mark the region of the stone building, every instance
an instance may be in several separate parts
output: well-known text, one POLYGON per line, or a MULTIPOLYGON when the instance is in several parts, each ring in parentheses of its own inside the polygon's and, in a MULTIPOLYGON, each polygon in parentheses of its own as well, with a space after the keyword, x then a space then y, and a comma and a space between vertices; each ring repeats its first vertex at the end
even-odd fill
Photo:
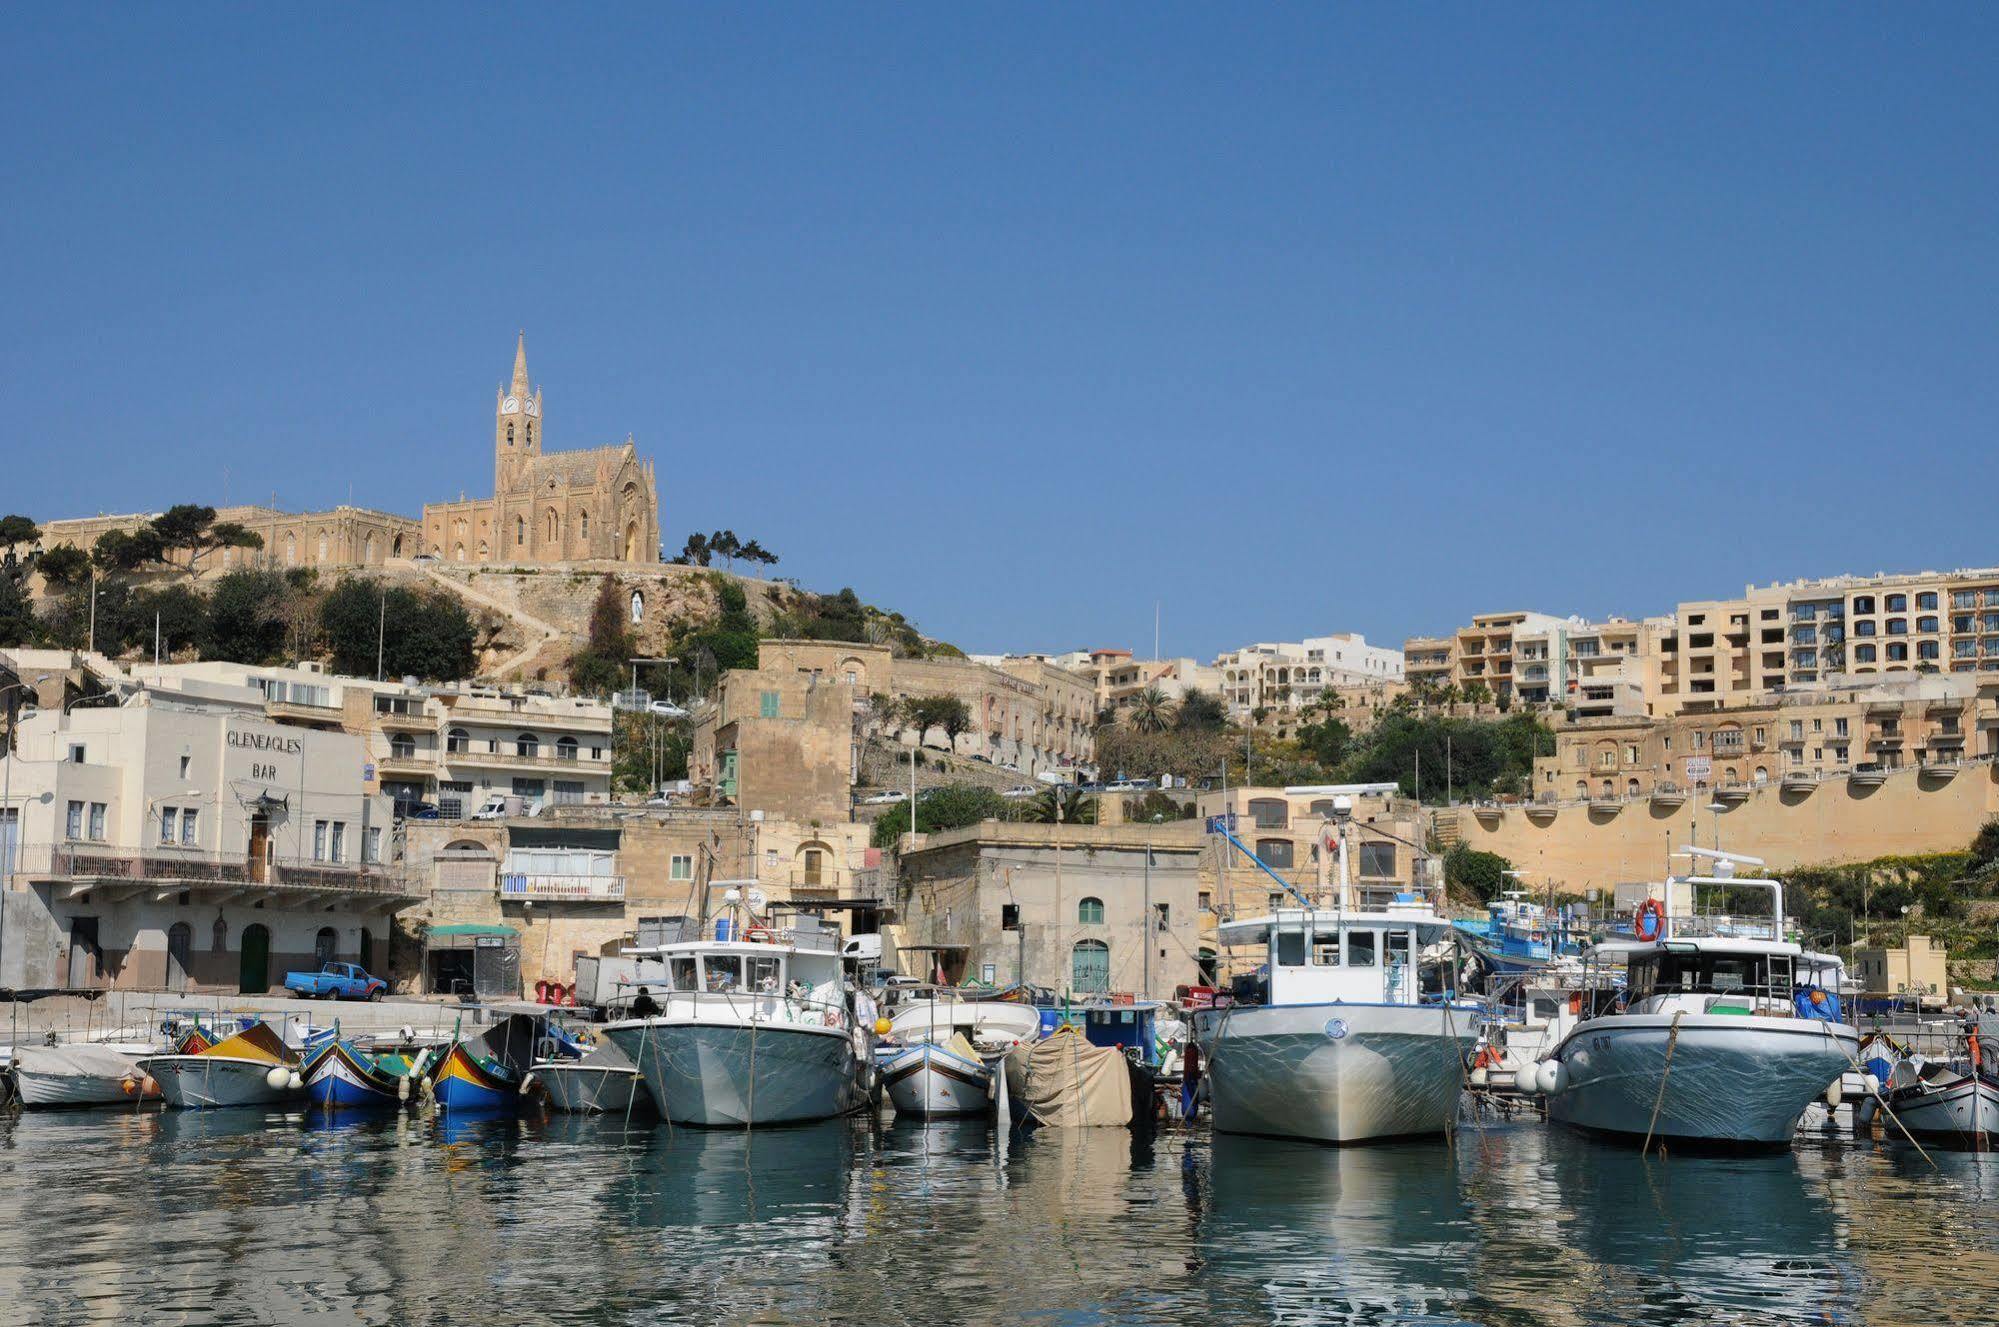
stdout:
MULTIPOLYGON (((195 570, 206 575, 247 566, 322 568, 380 566, 389 561, 413 556, 421 547, 421 523, 399 515, 348 505, 312 512, 285 512, 268 505, 235 505, 216 509, 216 524, 240 524, 264 541, 259 549, 225 548, 205 553, 195 570)), ((161 514, 152 512, 55 520, 42 524, 42 547, 70 545, 88 552, 105 533, 115 530, 130 533, 161 514)), ((188 555, 178 550, 170 556, 170 565, 188 567, 188 555)))
POLYGON ((898 923, 890 929, 901 971, 909 975, 1004 985, 1021 982, 1079 996, 1125 991, 1163 1000, 1200 977, 1199 875, 1206 841, 1195 821, 1153 826, 1041 825, 992 821, 928 836, 902 859, 897 897, 898 923))
POLYGON ((293 725, 267 713, 263 696, 242 687, 198 695, 137 685, 122 689, 119 705, 45 709, 21 721, 16 752, 4 762, 6 805, 0 808, 0 906, 5 909, 0 986, 19 988, 209 990, 262 994, 288 971, 338 959, 374 966, 386 960, 391 915, 417 897, 393 863, 390 801, 364 784, 361 740, 346 732, 293 725))
POLYGON ((542 392, 530 387, 523 336, 518 346, 511 384, 496 392, 493 497, 425 505, 422 526, 425 551, 447 561, 531 565, 587 560, 651 563, 660 561, 658 502, 653 465, 639 460, 630 437, 621 445, 562 452, 544 452, 542 392))

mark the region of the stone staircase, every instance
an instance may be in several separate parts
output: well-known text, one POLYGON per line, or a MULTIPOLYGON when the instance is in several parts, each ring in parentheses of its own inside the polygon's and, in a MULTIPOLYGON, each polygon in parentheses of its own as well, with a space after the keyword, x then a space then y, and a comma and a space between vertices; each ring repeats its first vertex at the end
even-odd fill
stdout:
POLYGON ((566 666, 573 645, 567 632, 504 601, 429 565, 413 564, 430 581, 450 592, 474 607, 497 615, 513 623, 529 640, 529 644, 483 671, 488 678, 498 681, 528 676, 533 665, 545 670, 566 666))

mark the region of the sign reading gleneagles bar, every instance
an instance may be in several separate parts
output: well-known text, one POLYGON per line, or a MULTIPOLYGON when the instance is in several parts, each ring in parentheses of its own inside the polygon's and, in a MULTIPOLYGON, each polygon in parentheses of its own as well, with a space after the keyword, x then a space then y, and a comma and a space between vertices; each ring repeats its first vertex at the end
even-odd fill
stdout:
POLYGON ((303 742, 299 737, 280 731, 263 731, 231 728, 225 732, 226 746, 252 753, 248 773, 250 779, 267 782, 279 781, 280 775, 277 765, 258 757, 263 756, 300 756, 303 750, 303 742))

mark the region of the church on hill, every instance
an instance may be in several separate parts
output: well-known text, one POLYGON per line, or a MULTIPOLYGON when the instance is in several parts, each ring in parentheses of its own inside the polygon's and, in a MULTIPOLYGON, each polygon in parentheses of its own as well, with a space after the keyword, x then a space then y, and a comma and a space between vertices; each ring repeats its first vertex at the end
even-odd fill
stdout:
POLYGON ((585 560, 655 563, 660 562, 658 501, 653 465, 640 460, 630 436, 623 444, 573 451, 545 451, 542 391, 529 383, 523 333, 518 343, 511 384, 496 393, 493 497, 425 505, 421 525, 424 551, 448 562, 530 565, 585 560))

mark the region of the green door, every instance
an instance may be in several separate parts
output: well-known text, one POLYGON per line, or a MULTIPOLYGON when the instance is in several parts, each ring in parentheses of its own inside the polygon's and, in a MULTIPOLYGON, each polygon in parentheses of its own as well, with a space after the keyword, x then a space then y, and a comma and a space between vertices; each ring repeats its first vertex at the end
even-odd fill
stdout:
POLYGON ((269 951, 270 939, 268 929, 261 924, 253 924, 242 931, 239 992, 246 994, 263 994, 269 989, 269 951))
POLYGON ((1106 993, 1109 989, 1110 969, 1108 945, 1096 940, 1084 940, 1076 943, 1072 951, 1072 991, 1077 995, 1106 993))

